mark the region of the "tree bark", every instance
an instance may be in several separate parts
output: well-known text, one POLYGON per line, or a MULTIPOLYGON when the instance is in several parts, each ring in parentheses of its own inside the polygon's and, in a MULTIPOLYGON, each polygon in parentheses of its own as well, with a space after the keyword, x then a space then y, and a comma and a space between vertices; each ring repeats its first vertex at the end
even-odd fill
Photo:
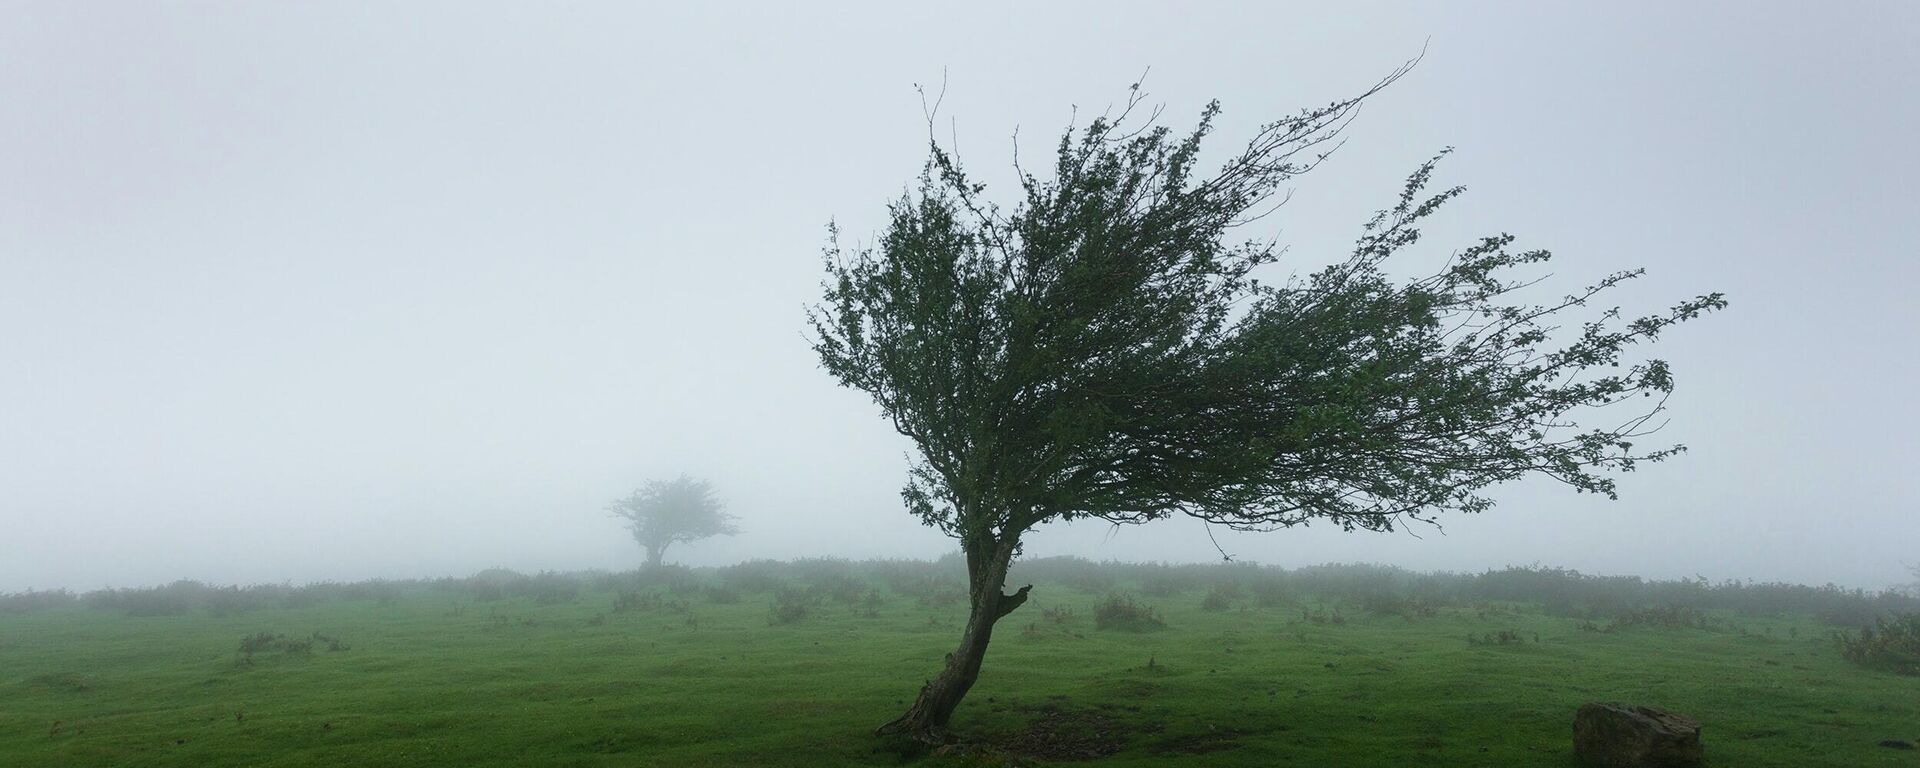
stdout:
POLYGON ((945 664, 940 673, 924 684, 915 701, 903 715, 875 730, 877 735, 899 735, 930 743, 944 741, 948 722, 955 710, 977 679, 995 623, 1026 601, 1031 585, 1022 588, 1012 595, 1001 594, 1014 548, 1014 541, 1005 541, 968 549, 970 613, 958 647, 946 656, 945 664), (975 549, 989 549, 976 555, 975 549))
POLYGON ((647 552, 646 569, 651 570, 659 568, 662 565, 664 553, 666 549, 666 544, 659 544, 655 545, 646 545, 647 552))

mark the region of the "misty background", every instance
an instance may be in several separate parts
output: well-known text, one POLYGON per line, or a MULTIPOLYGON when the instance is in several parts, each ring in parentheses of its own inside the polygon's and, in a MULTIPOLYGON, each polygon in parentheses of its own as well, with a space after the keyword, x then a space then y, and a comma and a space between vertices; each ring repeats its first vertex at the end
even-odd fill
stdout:
MULTIPOLYGON (((1533 480, 1500 489, 1498 510, 1400 534, 1341 533, 1331 527, 1216 537, 1235 558, 1286 566, 1351 560, 1460 571, 1538 562, 1592 572, 1888 586, 1920 558, 1914 287, 1919 274, 1920 4, 1608 4, 1594 7, 1091 3, 804 7, 718 3, 652 8, 606 5, 4 2, 0 29, 0 590, 144 585, 182 578, 239 583, 462 575, 495 565, 524 570, 636 567, 644 555, 603 507, 648 479, 686 472, 711 479, 744 533, 671 549, 668 560, 699 565, 759 557, 935 557, 954 546, 903 512, 898 497, 909 449, 865 398, 818 370, 803 333, 803 308, 818 297, 826 222, 868 241, 926 157, 927 127, 915 82, 946 90, 936 127, 1007 201, 1014 130, 1033 169, 1066 126, 1122 100, 1136 78, 1179 131, 1214 97, 1226 107, 1210 148, 1233 150, 1263 121, 1358 92, 1427 46, 1423 64, 1364 108, 1335 158, 1297 183, 1292 203, 1247 236, 1278 236, 1290 249, 1278 278, 1336 260, 1420 161, 1452 145, 1437 182, 1470 187, 1427 231, 1423 259, 1504 230, 1556 253, 1545 298, 1638 265, 1649 275, 1611 293, 1630 315, 1722 290, 1732 308, 1678 328, 1654 348, 1678 373, 1663 441, 1688 443, 1691 453, 1624 477, 1618 503, 1533 480)), ((1201 523, 1183 518, 1137 527, 1053 525, 1030 536, 1025 555, 1182 561, 1219 559, 1201 523)))

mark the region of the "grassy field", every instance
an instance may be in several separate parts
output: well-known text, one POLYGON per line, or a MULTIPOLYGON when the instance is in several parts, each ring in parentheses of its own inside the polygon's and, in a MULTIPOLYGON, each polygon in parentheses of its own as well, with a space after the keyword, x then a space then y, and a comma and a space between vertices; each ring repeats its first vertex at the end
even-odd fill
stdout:
POLYGON ((1571 766, 1571 715, 1582 701, 1621 700, 1671 708, 1701 719, 1709 761, 1719 766, 1920 766, 1920 753, 1878 746, 1885 739, 1920 741, 1920 678, 1862 669, 1839 658, 1826 623, 1800 615, 1693 614, 1688 627, 1549 616, 1535 604, 1485 601, 1376 604, 1312 595, 1205 588, 1141 590, 1141 584, 1037 584, 1032 601, 1000 624, 982 678, 956 719, 956 730, 993 749, 960 755, 904 755, 868 734, 898 712, 956 639, 964 608, 931 591, 917 597, 865 580, 839 594, 789 592, 789 616, 775 615, 776 591, 682 584, 674 589, 606 586, 520 596, 405 587, 370 598, 151 616, 73 604, 0 615, 0 766, 763 766, 1000 764, 1010 756, 1034 765, 1094 759, 1103 765, 1571 766), (1135 632, 1096 628, 1092 607, 1113 592, 1131 592, 1165 619, 1165 629, 1135 632), (279 642, 245 659, 239 641, 263 631, 312 644, 304 651, 279 642))

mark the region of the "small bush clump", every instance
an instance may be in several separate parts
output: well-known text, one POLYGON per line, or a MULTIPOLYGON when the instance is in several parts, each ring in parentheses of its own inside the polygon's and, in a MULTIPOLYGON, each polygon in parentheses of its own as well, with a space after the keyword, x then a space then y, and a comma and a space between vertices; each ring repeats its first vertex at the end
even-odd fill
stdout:
POLYGON ((876 619, 880 617, 880 609, 884 604, 884 600, 877 590, 869 590, 856 608, 856 615, 861 618, 876 619))
POLYGON ((640 589, 664 589, 668 594, 683 595, 698 591, 702 585, 698 576, 687 566, 676 564, 663 564, 647 567, 636 572, 630 577, 633 584, 640 589))
POLYGON ((1501 646, 1525 644, 1526 640, 1519 632, 1509 629, 1503 629, 1496 632, 1483 633, 1478 635, 1470 634, 1466 637, 1470 645, 1492 645, 1501 646))
POLYGON ((1263 608, 1274 608, 1284 606, 1289 600, 1285 586, 1277 581, 1262 581, 1253 584, 1252 591, 1256 604, 1263 608))
POLYGON ((1873 624, 1863 626, 1858 634, 1847 632, 1835 633, 1843 658, 1866 667, 1886 670, 1905 675, 1920 675, 1920 613, 1877 618, 1873 624))
POLYGON ((769 616, 769 625, 784 625, 796 623, 810 616, 818 600, 817 594, 808 590, 783 588, 776 592, 770 605, 769 616))
POLYGON ((629 590, 622 590, 616 594, 612 607, 615 613, 663 610, 674 613, 687 613, 691 607, 686 601, 669 599, 656 592, 645 592, 629 590))
POLYGON ((967 597, 964 573, 956 574, 929 568, 922 570, 892 569, 885 576, 888 586, 895 593, 915 599, 918 605, 924 608, 942 607, 964 601, 967 597))
POLYGON ((796 560, 789 564, 789 570, 797 576, 797 580, 807 585, 809 591, 818 597, 849 605, 857 604, 868 590, 868 585, 858 576, 852 563, 843 559, 833 558, 810 558, 796 560))
POLYGON ((340 652, 350 650, 351 646, 341 639, 316 632, 310 635, 310 642, 323 647, 329 652, 340 652))
POLYGON ((959 588, 950 588, 923 594, 916 597, 917 604, 923 608, 938 608, 957 604, 965 601, 967 596, 964 590, 959 588))
POLYGON ((523 578, 507 585, 507 593, 517 597, 527 597, 540 604, 554 604, 571 602, 576 599, 580 591, 580 582, 563 574, 548 571, 544 571, 535 576, 523 578))
POLYGON ((1438 608, 1423 599, 1384 592, 1369 594, 1362 598, 1362 607, 1371 614, 1378 616, 1396 616, 1404 618, 1429 618, 1438 614, 1438 608))
POLYGON ((61 607, 75 603, 77 599, 72 593, 62 589, 48 591, 30 591, 19 593, 0 593, 0 614, 23 613, 61 607))
POLYGON ((460 586, 474 599, 480 601, 497 601, 505 599, 508 595, 508 586, 526 579, 525 575, 506 568, 488 568, 464 580, 460 586))
POLYGON ((1627 612, 1614 619, 1609 628, 1651 627, 1672 628, 1707 629, 1713 628, 1713 619, 1698 608, 1674 605, 1644 608, 1627 612))
POLYGON ((786 564, 769 560, 750 560, 716 569, 721 584, 728 588, 744 594, 760 594, 774 591, 783 585, 782 573, 786 570, 786 564))
MULTIPOLYGON (((307 639, 292 639, 282 634, 260 632, 241 638, 237 652, 241 658, 242 663, 251 665, 256 654, 271 652, 278 652, 289 655, 308 655, 313 651, 317 634, 307 639)), ((329 650, 344 650, 345 646, 331 638, 326 638, 326 642, 338 647, 329 650)))
POLYGON ((1230 588, 1226 585, 1217 585, 1209 589, 1201 604, 1203 610, 1215 612, 1225 611, 1231 608, 1233 598, 1237 596, 1239 590, 1237 586, 1230 588))
POLYGON ((1151 606, 1138 603, 1127 597, 1112 596, 1094 607, 1095 626, 1099 629, 1139 632, 1153 631, 1165 628, 1165 623, 1151 606))
POLYGON ((210 589, 204 583, 188 580, 181 580, 164 586, 141 589, 105 590, 89 593, 86 597, 87 604, 94 607, 120 610, 133 617, 149 617, 182 615, 188 613, 195 603, 203 602, 210 589))

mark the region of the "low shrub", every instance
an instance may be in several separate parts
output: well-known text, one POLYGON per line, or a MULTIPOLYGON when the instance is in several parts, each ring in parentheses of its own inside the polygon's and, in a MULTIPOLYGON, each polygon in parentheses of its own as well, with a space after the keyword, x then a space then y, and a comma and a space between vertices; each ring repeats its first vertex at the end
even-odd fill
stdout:
POLYGON ((837 558, 809 558, 792 561, 788 567, 800 582, 806 584, 810 592, 821 598, 851 605, 859 602, 868 590, 868 585, 858 576, 852 563, 846 560, 837 558))
POLYGON ((700 579, 689 566, 674 564, 662 564, 644 568, 632 575, 632 583, 635 587, 643 589, 662 589, 670 594, 683 595, 698 591, 702 586, 700 579))
POLYGON ((1870 668, 1883 669, 1905 675, 1920 675, 1920 613, 1909 614, 1878 618, 1871 624, 1862 627, 1858 634, 1847 632, 1836 633, 1835 637, 1843 657, 1856 664, 1870 668))
POLYGON ((1478 635, 1470 634, 1466 637, 1470 645, 1494 645, 1501 646, 1525 644, 1526 640, 1519 632, 1509 629, 1503 629, 1496 632, 1483 633, 1478 635))
POLYGON ((340 639, 316 632, 311 634, 309 639, 314 644, 322 647, 329 652, 339 652, 350 650, 350 645, 340 639))
POLYGON ((213 616, 228 617, 259 610, 277 607, 284 598, 275 591, 263 588, 243 588, 231 586, 211 589, 205 596, 206 607, 213 616))
POLYGON ((120 610, 129 616, 138 617, 170 616, 187 614, 196 603, 204 602, 210 590, 204 583, 188 580, 181 580, 164 586, 140 589, 105 590, 89 593, 85 599, 88 606, 120 610))
POLYGON ((781 574, 786 564, 769 560, 750 560, 716 569, 720 583, 726 587, 744 594, 757 594, 773 592, 784 584, 781 574))
POLYGON ((873 592, 862 580, 846 575, 825 576, 809 586, 808 590, 823 599, 849 605, 857 604, 873 592))
POLYGON ((1696 607, 1672 605, 1645 608, 1629 611, 1617 617, 1611 622, 1610 629, 1621 628, 1646 627, 1704 629, 1713 629, 1715 620, 1696 607))
POLYGON ((1284 584, 1276 580, 1255 582, 1251 589, 1256 604, 1263 608, 1275 608, 1285 606, 1289 601, 1288 592, 1284 584))
POLYGON ((769 608, 769 625, 784 625, 796 623, 811 615, 818 601, 818 595, 808 590, 789 588, 782 588, 776 592, 769 608))
POLYGON ((855 612, 859 618, 875 619, 880 617, 880 609, 884 604, 884 600, 877 590, 869 590, 859 604, 855 612))
POLYGON ((1422 599, 1390 593, 1373 593, 1364 596, 1361 600, 1362 607, 1369 613, 1378 616, 1396 616, 1404 618, 1429 618, 1438 614, 1438 607, 1422 599))
POLYGON ((509 589, 516 583, 526 579, 526 575, 504 568, 489 568, 465 579, 454 579, 449 586, 468 595, 472 600, 489 602, 502 600, 509 596, 509 589))
POLYGON ((19 593, 0 593, 0 614, 22 613, 45 610, 70 605, 76 602, 77 598, 70 592, 63 589, 48 591, 30 591, 19 593))
POLYGON ((256 654, 271 652, 278 652, 290 655, 310 655, 315 643, 311 638, 303 640, 291 639, 282 634, 261 632, 241 638, 237 652, 241 658, 242 663, 251 665, 256 654))
POLYGON ((1165 623, 1151 606, 1137 603, 1128 597, 1118 596, 1111 596, 1094 607, 1095 626, 1099 629, 1138 632, 1154 631, 1165 628, 1165 623))
POLYGON ((964 602, 968 597, 963 589, 953 588, 921 595, 916 598, 916 603, 922 608, 936 608, 948 606, 964 602))
POLYGON ((664 610, 673 613, 686 613, 691 609, 687 601, 669 599, 656 592, 645 592, 633 590, 620 590, 615 596, 611 609, 617 613, 664 610))
POLYGON ((953 578, 948 574, 925 571, 897 571, 887 575, 888 587, 895 593, 914 598, 921 607, 939 607, 953 604, 966 600, 965 578, 953 578))
POLYGON ((504 591, 511 596, 529 598, 540 604, 554 604, 571 602, 578 597, 581 587, 580 580, 556 572, 544 571, 532 577, 525 577, 508 583, 504 591))

